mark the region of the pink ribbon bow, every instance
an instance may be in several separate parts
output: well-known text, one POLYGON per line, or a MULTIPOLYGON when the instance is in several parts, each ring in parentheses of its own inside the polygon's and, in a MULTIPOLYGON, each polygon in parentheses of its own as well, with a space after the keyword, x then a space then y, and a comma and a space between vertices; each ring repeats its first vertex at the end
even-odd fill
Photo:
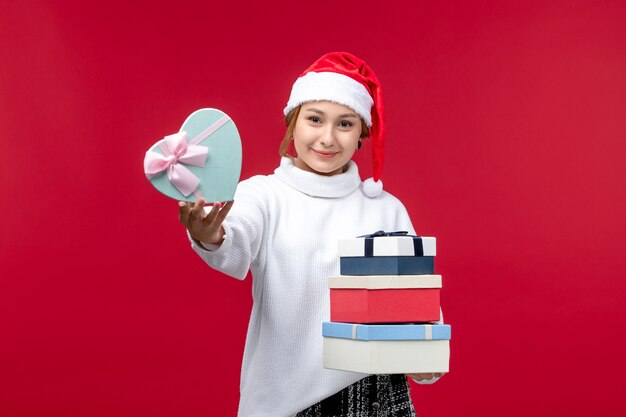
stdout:
POLYGON ((200 183, 200 179, 183 164, 204 167, 208 156, 208 147, 187 143, 187 133, 183 131, 172 135, 166 136, 158 145, 163 154, 152 151, 147 151, 144 161, 144 171, 148 179, 153 177, 167 170, 168 180, 186 197, 195 191, 198 187, 200 183))

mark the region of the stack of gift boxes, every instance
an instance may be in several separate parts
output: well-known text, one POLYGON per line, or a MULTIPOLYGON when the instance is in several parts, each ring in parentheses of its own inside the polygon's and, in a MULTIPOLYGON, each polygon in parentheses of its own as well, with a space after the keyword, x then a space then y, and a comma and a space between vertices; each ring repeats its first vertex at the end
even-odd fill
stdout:
POLYGON ((441 275, 434 275, 434 258, 436 254, 436 238, 411 236, 404 232, 380 232, 370 235, 339 241, 340 277, 329 277, 330 299, 330 322, 323 322, 324 368, 373 374, 402 373, 424 373, 447 372, 449 363, 449 343, 451 330, 449 325, 435 324, 440 318, 440 290, 442 286, 441 275))

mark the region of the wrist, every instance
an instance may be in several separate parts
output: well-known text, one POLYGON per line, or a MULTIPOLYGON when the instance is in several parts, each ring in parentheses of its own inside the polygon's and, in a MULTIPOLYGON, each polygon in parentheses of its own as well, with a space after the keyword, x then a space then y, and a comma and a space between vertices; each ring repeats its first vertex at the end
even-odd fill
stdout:
POLYGON ((226 232, 222 226, 219 231, 211 236, 204 237, 200 239, 196 239, 206 248, 211 248, 211 250, 214 250, 221 245, 224 241, 226 237, 226 232))
POLYGON ((202 240, 200 240, 201 243, 206 246, 213 246, 215 245, 220 246, 224 241, 226 237, 226 233, 221 233, 220 236, 212 239, 202 240))

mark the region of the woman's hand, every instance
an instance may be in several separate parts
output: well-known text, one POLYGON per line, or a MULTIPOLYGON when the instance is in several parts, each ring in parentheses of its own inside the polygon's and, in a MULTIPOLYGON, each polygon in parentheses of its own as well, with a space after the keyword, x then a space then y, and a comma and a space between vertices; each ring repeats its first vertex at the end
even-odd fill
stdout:
POLYGON ((195 204, 182 202, 179 202, 179 212, 180 210, 179 220, 187 229, 193 239, 204 243, 221 244, 224 238, 225 232, 222 224, 233 204, 233 201, 228 202, 223 205, 219 202, 213 203, 212 209, 206 214, 204 210, 205 202, 203 199, 199 199, 195 204))
POLYGON ((417 381, 423 381, 432 379, 434 377, 440 377, 444 374, 442 373, 417 373, 413 374, 407 374, 407 376, 417 381))

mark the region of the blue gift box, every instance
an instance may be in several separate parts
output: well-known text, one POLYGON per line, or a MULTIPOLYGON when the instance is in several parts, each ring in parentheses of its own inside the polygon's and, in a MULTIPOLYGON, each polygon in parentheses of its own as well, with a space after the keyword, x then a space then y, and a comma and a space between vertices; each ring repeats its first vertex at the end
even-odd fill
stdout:
POLYGON ((330 337, 368 341, 373 340, 447 340, 451 339, 451 326, 444 324, 395 324, 391 325, 369 324, 361 324, 330 322, 323 322, 322 327, 322 333, 324 337, 330 337))
POLYGON ((379 256, 377 257, 340 257, 340 275, 427 275, 434 274, 434 256, 379 256))
POLYGON ((397 373, 425 373, 448 372, 450 351, 449 346, 451 330, 449 325, 410 324, 390 325, 369 325, 345 323, 323 322, 323 362, 325 368, 356 372, 376 374, 397 373))

